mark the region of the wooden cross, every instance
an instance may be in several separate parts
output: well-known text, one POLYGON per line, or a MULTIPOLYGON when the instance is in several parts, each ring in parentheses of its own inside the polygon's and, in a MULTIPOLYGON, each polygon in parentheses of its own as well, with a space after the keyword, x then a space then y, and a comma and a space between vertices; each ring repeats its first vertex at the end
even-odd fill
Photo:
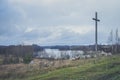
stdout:
POLYGON ((97 12, 95 12, 95 18, 92 19, 95 20, 95 50, 97 53, 98 49, 98 42, 97 44, 98 40, 98 35, 97 26, 97 22, 99 22, 100 21, 97 16, 97 12))

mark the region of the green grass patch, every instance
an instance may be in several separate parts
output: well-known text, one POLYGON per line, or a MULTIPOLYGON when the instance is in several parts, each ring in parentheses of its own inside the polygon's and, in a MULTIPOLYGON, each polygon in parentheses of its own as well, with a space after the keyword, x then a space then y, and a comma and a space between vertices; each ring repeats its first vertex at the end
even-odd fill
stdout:
MULTIPOLYGON (((96 59, 88 59, 86 60, 82 59, 84 60, 71 61, 71 64, 67 66, 65 66, 51 70, 52 69, 47 69, 36 71, 32 71, 25 73, 24 72, 25 76, 22 78, 23 77, 10 78, 5 80, 120 80, 120 55, 114 55, 112 56, 107 57, 103 57, 96 59)), ((2 79, 0 79, 0 80, 4 80, 2 79)))

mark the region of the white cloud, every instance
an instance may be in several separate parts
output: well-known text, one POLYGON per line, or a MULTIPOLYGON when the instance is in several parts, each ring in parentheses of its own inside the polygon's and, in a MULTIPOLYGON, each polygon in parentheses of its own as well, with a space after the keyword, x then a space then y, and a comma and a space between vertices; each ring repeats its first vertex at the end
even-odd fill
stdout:
MULTIPOLYGON (((6 0, 8 1, 2 0, 6 2, 7 2, 5 6, 5 2, 2 7, 0 6, 1 13, 0 14, 1 19, 0 26, 4 26, 2 27, 1 28, 1 35, 5 34, 12 35, 11 41, 18 42, 22 40, 23 42, 30 43, 36 43, 45 44, 49 43, 49 44, 66 43, 74 43, 72 44, 79 42, 83 43, 87 43, 89 36, 94 37, 94 22, 92 19, 94 16, 94 12, 96 11, 100 12, 98 14, 98 16, 101 21, 98 25, 99 33, 100 36, 103 36, 103 32, 105 36, 107 36, 109 31, 114 28, 119 27, 120 23, 119 24, 120 18, 119 16, 120 12, 119 10, 120 8, 119 4, 120 2, 119 0, 110 0, 112 1, 106 0, 107 1, 103 0, 6 0), (7 8, 6 6, 7 4, 7 8), (16 35, 17 33, 17 37, 16 35)), ((106 41, 106 37, 102 37, 102 40, 106 41)), ((2 40, 5 42, 3 43, 7 42, 7 41, 2 40)))
POLYGON ((33 31, 34 29, 35 28, 28 27, 25 31, 25 33, 28 33, 33 31))
POLYGON ((41 5, 47 5, 45 6, 50 5, 56 4, 60 2, 65 2, 61 0, 10 0, 11 3, 17 4, 30 5, 38 5, 36 6, 41 5))
POLYGON ((94 31, 94 27, 92 26, 67 26, 66 28, 72 32, 77 33, 81 35, 84 35, 89 33, 93 31, 94 31))
POLYGON ((30 37, 30 39, 26 39, 24 43, 28 43, 30 44, 34 43, 44 45, 48 45, 46 44, 50 45, 54 44, 54 45, 58 43, 58 44, 65 43, 63 44, 67 43, 71 43, 73 41, 77 41, 73 43, 73 44, 79 41, 81 37, 82 37, 93 32, 93 30, 91 26, 87 26, 83 27, 84 26, 80 27, 82 26, 67 25, 63 25, 65 26, 52 26, 39 28, 35 27, 33 31, 33 28, 29 28, 27 29, 28 35, 32 34, 34 34, 30 36, 37 36, 31 39, 30 37), (42 35, 46 35, 45 34, 47 35, 46 36, 42 36, 42 35), (47 34, 45 33, 49 33, 47 34))

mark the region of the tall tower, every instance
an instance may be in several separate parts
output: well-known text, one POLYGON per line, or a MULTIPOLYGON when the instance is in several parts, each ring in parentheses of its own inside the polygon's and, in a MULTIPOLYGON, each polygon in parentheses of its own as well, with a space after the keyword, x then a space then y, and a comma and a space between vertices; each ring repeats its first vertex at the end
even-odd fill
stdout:
POLYGON ((95 18, 92 19, 95 21, 95 50, 97 53, 98 49, 98 33, 97 22, 101 21, 98 19, 97 12, 95 12, 95 18))

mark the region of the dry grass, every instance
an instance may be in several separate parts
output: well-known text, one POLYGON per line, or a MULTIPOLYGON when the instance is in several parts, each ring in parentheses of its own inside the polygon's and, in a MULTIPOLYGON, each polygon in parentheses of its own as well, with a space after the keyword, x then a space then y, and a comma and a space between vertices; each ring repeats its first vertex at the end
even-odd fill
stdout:
MULTIPOLYGON (((30 77, 32 77, 38 75, 43 75, 52 71, 54 71, 64 68, 69 68, 69 66, 71 70, 73 68, 71 67, 76 68, 80 67, 84 66, 85 69, 87 68, 89 66, 86 66, 86 68, 85 67, 84 65, 88 64, 92 64, 93 65, 97 63, 97 62, 101 63, 102 62, 101 60, 107 61, 105 60, 104 59, 107 59, 103 57, 103 59, 102 58, 100 59, 99 57, 99 60, 94 58, 88 59, 82 59, 73 61, 71 60, 53 60, 39 59, 35 59, 34 58, 33 63, 29 64, 22 64, 24 63, 17 64, 1 65, 0 66, 0 80, 9 80, 7 79, 12 80, 25 80, 30 77)), ((79 71, 77 69, 75 70, 79 71)))

